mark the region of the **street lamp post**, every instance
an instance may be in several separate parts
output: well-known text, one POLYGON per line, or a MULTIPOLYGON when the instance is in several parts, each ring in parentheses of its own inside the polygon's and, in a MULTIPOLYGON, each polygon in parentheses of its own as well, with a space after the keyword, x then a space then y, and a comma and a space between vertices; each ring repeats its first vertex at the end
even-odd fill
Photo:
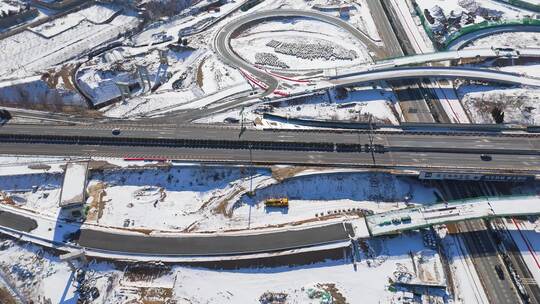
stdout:
POLYGON ((369 130, 368 135, 370 143, 369 145, 373 163, 373 165, 376 165, 376 162, 374 152, 374 146, 373 142, 374 142, 372 131, 373 131, 372 120, 372 116, 370 113, 368 122, 369 126, 369 130))

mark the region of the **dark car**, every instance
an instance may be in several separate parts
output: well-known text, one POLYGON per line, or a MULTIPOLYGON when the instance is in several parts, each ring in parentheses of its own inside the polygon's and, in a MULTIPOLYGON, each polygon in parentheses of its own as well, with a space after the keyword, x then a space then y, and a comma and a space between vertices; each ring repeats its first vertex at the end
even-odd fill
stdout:
POLYGON ((120 129, 113 129, 112 132, 113 136, 114 134, 115 136, 120 134, 121 133, 120 129))
POLYGON ((11 114, 8 110, 2 109, 0 109, 0 119, 7 120, 11 119, 12 118, 11 114))
POLYGON ((486 161, 490 161, 492 160, 492 156, 484 154, 483 154, 480 156, 481 160, 486 161))
POLYGON ((496 264, 498 265, 495 265, 495 270, 500 280, 504 280, 505 278, 505 276, 502 268, 500 264, 496 264))

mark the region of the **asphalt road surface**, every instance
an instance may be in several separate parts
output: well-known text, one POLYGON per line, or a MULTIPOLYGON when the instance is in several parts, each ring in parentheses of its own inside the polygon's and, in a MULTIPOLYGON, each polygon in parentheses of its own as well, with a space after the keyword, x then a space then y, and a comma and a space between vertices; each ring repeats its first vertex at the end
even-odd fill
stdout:
POLYGON ((344 21, 326 14, 313 11, 308 11, 284 9, 278 10, 271 10, 252 13, 236 19, 230 22, 220 29, 214 41, 214 48, 223 61, 232 66, 251 73, 268 86, 265 91, 261 96, 266 96, 272 93, 278 87, 279 82, 276 78, 265 72, 255 67, 235 53, 231 48, 230 41, 239 30, 251 24, 272 19, 297 17, 310 18, 332 24, 347 31, 365 45, 371 51, 377 54, 384 51, 384 49, 375 44, 369 37, 355 28, 355 27, 344 21))
POLYGON ((464 238, 465 243, 472 258, 477 272, 480 277, 481 282, 488 297, 490 303, 511 304, 523 303, 513 284, 510 276, 502 260, 499 256, 496 248, 485 226, 481 220, 473 220, 460 223, 457 225, 464 238), (495 265, 500 265, 504 273, 504 280, 500 279, 495 269, 495 265))
POLYGON ((250 254, 280 251, 334 243, 348 240, 355 235, 350 224, 337 223, 329 225, 299 230, 293 230, 238 236, 213 234, 181 237, 170 237, 122 234, 93 230, 82 229, 78 242, 81 246, 113 252, 147 255, 195 256, 208 256, 250 254))
POLYGON ((540 153, 540 134, 523 137, 500 133, 478 133, 468 134, 452 133, 448 134, 440 133, 427 134, 421 133, 407 132, 331 131, 304 132, 300 131, 264 131, 252 129, 241 129, 237 127, 229 127, 205 125, 188 125, 184 126, 116 124, 87 125, 81 126, 49 126, 45 128, 41 125, 22 125, 8 124, 0 127, 0 135, 8 134, 21 135, 41 135, 56 136, 93 137, 118 139, 118 144, 122 138, 155 139, 181 139, 196 140, 266 142, 285 143, 313 143, 362 144, 369 143, 369 135, 373 133, 373 143, 383 145, 388 148, 401 151, 405 148, 438 148, 478 150, 507 151, 527 151, 534 155, 540 153), (112 134, 113 129, 119 129, 121 133, 117 135, 112 134))
POLYGON ((399 57, 404 55, 403 51, 400 45, 397 37, 384 10, 381 0, 371 0, 367 2, 370 12, 374 19, 380 36, 384 44, 384 48, 382 48, 384 53, 380 53, 379 59, 399 57))
POLYGON ((490 162, 481 161, 478 154, 422 153, 395 152, 380 154, 375 154, 376 164, 374 165, 370 152, 350 153, 295 151, 253 150, 250 157, 249 150, 208 149, 134 146, 102 146, 80 145, 44 144, 1 144, 0 149, 0 154, 15 155, 57 156, 112 157, 122 158, 126 157, 161 158, 189 162, 214 163, 224 164, 285 165, 323 166, 342 167, 373 168, 395 169, 400 170, 414 169, 435 170, 441 171, 456 170, 470 172, 485 172, 527 174, 540 174, 540 160, 539 156, 503 155, 498 155, 490 162))
MULTIPOLYGON (((400 57, 404 55, 402 45, 410 44, 401 24, 398 17, 395 14, 394 10, 390 9, 388 0, 383 4, 383 0, 373 0, 367 2, 371 12, 376 22, 378 31, 384 43, 385 48, 388 52, 388 57, 400 57), (400 33, 401 44, 396 35, 394 28, 400 33), (387 7, 388 12, 391 16, 388 16, 383 5, 387 7)), ((412 83, 409 84, 397 83, 393 87, 407 122, 433 122, 435 121, 424 98, 422 90, 418 84, 412 83)), ((414 54, 410 52, 408 55, 414 54)))
MULTIPOLYGON (((498 230, 506 234, 507 238, 503 238, 504 245, 507 249, 508 255, 514 267, 516 272, 519 276, 522 281, 525 288, 529 296, 529 300, 530 304, 536 304, 540 303, 540 287, 534 278, 525 261, 524 260, 521 252, 512 238, 504 226, 503 222, 507 219, 494 219, 493 222, 496 227, 499 228, 498 230)), ((510 226, 514 224, 509 223, 510 226)))
POLYGON ((19 231, 25 232, 29 232, 37 228, 37 223, 35 220, 16 214, 12 213, 8 211, 0 211, 0 226, 7 227, 19 231))

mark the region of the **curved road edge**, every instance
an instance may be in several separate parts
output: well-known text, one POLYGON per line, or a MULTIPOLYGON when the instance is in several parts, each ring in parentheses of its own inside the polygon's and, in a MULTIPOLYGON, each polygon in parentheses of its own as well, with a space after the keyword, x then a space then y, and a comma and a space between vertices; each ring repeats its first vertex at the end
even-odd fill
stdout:
POLYGON ((449 43, 445 48, 447 50, 458 50, 462 49, 474 41, 485 37, 497 34, 513 32, 540 32, 540 26, 530 25, 506 25, 504 26, 498 26, 490 28, 486 28, 471 32, 462 36, 457 38, 449 43))
POLYGON ((6 206, 0 206, 0 232, 7 235, 42 246, 71 253, 82 252, 87 256, 118 260, 177 262, 199 262, 252 259, 270 257, 337 248, 349 247, 351 239, 357 237, 353 225, 349 222, 336 221, 308 226, 233 232, 199 233, 169 233, 163 232, 150 235, 116 228, 107 228, 59 220, 28 211, 6 206))
POLYGON ((269 95, 277 89, 279 82, 275 77, 258 69, 250 63, 246 61, 233 51, 230 45, 231 37, 242 27, 246 25, 257 21, 276 18, 289 17, 301 17, 314 19, 337 26, 347 31, 351 34, 370 50, 376 53, 382 50, 370 37, 346 22, 339 19, 320 12, 287 9, 289 10, 274 10, 264 11, 246 15, 231 21, 220 29, 214 37, 214 49, 223 62, 237 69, 246 71, 252 74, 267 85, 264 93, 259 96, 263 97, 269 95))

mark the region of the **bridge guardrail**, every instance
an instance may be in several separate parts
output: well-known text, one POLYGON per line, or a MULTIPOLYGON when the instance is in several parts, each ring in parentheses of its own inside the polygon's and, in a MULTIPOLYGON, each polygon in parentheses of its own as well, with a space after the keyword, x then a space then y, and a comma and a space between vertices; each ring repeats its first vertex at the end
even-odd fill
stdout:
POLYGON ((495 28, 514 25, 519 26, 540 26, 540 20, 529 18, 524 18, 522 19, 518 19, 499 21, 485 21, 475 24, 470 25, 463 27, 458 31, 454 33, 447 37, 442 48, 446 51, 451 43, 463 36, 470 33, 490 28, 495 28))
POLYGON ((529 10, 536 12, 540 12, 540 5, 531 3, 526 1, 520 0, 496 0, 496 1, 513 5, 514 6, 529 10))

